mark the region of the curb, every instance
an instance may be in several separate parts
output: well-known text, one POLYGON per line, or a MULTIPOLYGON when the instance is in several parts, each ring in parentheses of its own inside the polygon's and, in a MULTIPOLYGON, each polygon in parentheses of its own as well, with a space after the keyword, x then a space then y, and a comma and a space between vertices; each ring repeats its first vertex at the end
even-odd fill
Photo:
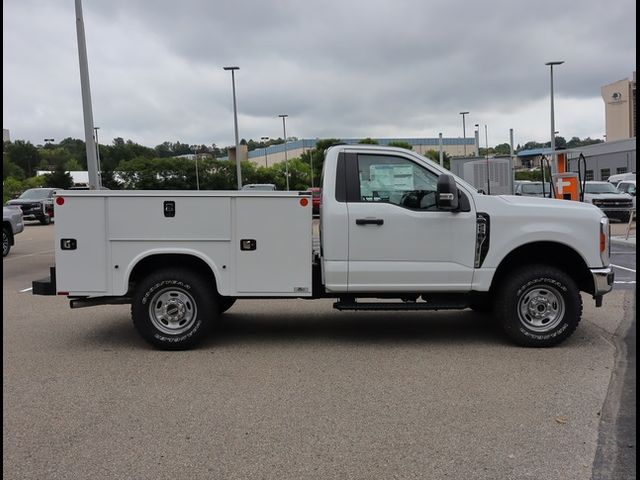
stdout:
POLYGON ((612 236, 611 238, 611 242, 614 243, 620 243, 630 245, 636 245, 636 240, 635 236, 627 238, 626 240, 623 236, 612 236))

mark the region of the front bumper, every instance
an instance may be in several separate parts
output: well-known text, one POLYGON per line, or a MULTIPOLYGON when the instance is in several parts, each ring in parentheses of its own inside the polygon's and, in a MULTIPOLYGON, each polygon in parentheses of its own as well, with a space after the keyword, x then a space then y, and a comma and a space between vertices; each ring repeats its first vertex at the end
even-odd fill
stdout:
POLYGON ((593 277, 594 285, 594 290, 593 297, 600 297, 605 294, 611 291, 613 287, 614 279, 614 274, 613 270, 611 266, 603 268, 590 269, 593 277))

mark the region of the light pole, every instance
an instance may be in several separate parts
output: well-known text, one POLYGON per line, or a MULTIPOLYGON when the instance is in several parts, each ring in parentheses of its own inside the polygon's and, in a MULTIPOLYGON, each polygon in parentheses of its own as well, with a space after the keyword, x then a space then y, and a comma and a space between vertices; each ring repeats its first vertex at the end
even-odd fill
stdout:
POLYGON ((490 195, 490 170, 489 166, 488 137, 488 131, 486 123, 485 125, 485 131, 486 153, 486 158, 487 180, 487 194, 490 195))
POLYGON ((466 132, 465 119, 465 115, 469 114, 468 110, 464 112, 460 112, 460 115, 462 115, 463 123, 463 145, 464 157, 466 157, 466 132))
MULTIPOLYGON (((267 154, 267 146, 265 145, 264 149, 265 163, 265 167, 268 167, 267 154)), ((269 140, 269 137, 263 136, 262 138, 261 136, 261 141, 265 142, 265 141, 269 140)))
POLYGON ((195 155, 195 164, 196 180, 197 190, 201 189, 200 188, 199 185, 199 181, 198 162, 198 156, 197 145, 194 149, 195 155))
POLYGON ((286 184, 287 191, 289 191, 289 173, 288 169, 287 148, 286 123, 285 120, 288 116, 287 114, 280 114, 279 117, 282 118, 283 125, 284 145, 285 166, 286 184))
MULTIPOLYGON (((100 179, 101 180, 101 172, 100 155, 99 146, 98 133, 99 127, 94 126, 95 137, 96 151, 97 170, 97 174, 100 179)), ((100 181, 100 186, 102 182, 100 181)))
POLYGON ((479 158, 479 124, 476 124, 474 125, 475 129, 474 135, 475 141, 475 156, 479 158))
MULTIPOLYGON (((560 65, 564 63, 564 61, 551 61, 544 64, 550 67, 550 108, 551 130, 550 128, 551 136, 551 158, 552 160, 551 165, 552 169, 556 168, 555 165, 556 161, 555 150, 555 129, 554 106, 554 94, 553 73, 553 69, 554 65, 560 65)), ((544 168, 543 170, 543 183, 544 181, 544 168)))
POLYGON ((236 66, 230 66, 228 67, 223 67, 223 70, 227 71, 231 71, 232 77, 233 104, 234 112, 234 120, 235 142, 236 165, 237 171, 237 182, 238 190, 242 190, 241 165, 240 163, 239 146, 238 125, 237 116, 236 89, 235 91, 235 71, 240 69, 236 66))

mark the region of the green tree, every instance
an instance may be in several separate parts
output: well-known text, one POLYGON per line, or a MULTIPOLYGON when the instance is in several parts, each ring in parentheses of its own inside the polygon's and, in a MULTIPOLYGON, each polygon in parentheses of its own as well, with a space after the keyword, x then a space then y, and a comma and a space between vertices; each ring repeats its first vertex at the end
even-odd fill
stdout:
POLYGON ((21 140, 17 140, 13 142, 5 142, 3 153, 8 156, 10 162, 19 167, 24 171, 28 178, 34 175, 36 166, 40 164, 40 155, 38 149, 30 142, 21 140))
POLYGON ((493 149, 496 155, 510 155, 511 149, 509 144, 507 143, 503 143, 495 146, 493 149))
POLYGON ((378 145, 379 143, 378 141, 369 137, 361 139, 358 143, 361 144, 369 144, 378 145))
POLYGON ((395 147, 402 148, 409 150, 413 150, 413 146, 407 142, 401 141, 392 141, 387 144, 391 147, 395 147))
MULTIPOLYGON (((425 154, 426 157, 439 164, 439 152, 431 149, 432 150, 428 150, 425 154)), ((444 168, 450 170, 450 161, 451 161, 450 157, 447 153, 443 151, 443 164, 444 168)))
POLYGON ((73 186, 73 180, 72 176, 68 173, 62 165, 58 165, 53 172, 53 173, 45 175, 44 186, 52 188, 68 189, 73 186))
POLYGON ((8 178, 12 178, 16 179, 21 180, 25 178, 25 174, 23 170, 19 167, 11 162, 7 155, 3 155, 3 181, 8 178))
POLYGON ((64 168, 65 169, 69 171, 78 171, 82 170, 82 166, 80 164, 75 158, 71 158, 65 163, 64 168))

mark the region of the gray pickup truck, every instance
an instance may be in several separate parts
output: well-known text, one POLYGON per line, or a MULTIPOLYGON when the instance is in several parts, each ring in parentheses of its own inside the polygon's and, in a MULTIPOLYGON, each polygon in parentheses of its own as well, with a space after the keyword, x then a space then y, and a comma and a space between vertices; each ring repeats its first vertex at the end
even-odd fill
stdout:
POLYGON ((11 247, 15 242, 15 235, 22 232, 24 230, 23 215, 22 210, 18 207, 11 207, 3 206, 3 257, 5 257, 9 254, 11 247))

